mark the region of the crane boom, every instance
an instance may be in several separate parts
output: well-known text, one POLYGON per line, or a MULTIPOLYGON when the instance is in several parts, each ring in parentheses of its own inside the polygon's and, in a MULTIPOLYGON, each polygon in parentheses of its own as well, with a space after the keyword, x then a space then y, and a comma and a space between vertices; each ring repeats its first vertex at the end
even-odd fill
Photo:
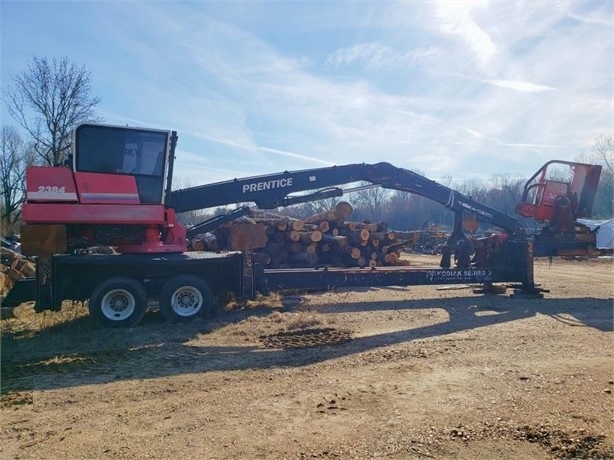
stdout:
MULTIPOLYGON (((262 209, 271 209, 291 205, 295 202, 290 194, 298 192, 321 190, 335 186, 364 181, 389 189, 403 191, 425 197, 443 205, 456 213, 469 212, 475 214, 479 220, 496 226, 514 235, 522 230, 516 218, 491 207, 478 202, 463 194, 407 169, 394 166, 386 161, 374 164, 352 164, 296 171, 290 171, 238 179, 174 191, 170 194, 170 205, 177 213, 236 203, 252 202, 262 209)), ((316 191, 313 196, 313 200, 322 198, 316 191)))

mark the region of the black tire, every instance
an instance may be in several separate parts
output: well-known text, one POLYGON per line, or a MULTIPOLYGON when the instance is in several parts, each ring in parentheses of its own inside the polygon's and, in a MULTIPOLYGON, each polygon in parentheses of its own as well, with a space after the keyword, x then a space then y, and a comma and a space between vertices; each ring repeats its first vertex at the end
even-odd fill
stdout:
POLYGON ((130 327, 135 325, 142 319, 146 312, 147 306, 147 293, 141 283, 129 277, 114 277, 101 282, 93 291, 89 301, 89 310, 90 314, 95 321, 102 326, 107 327, 130 327))
POLYGON ((160 310, 165 319, 172 322, 187 322, 198 317, 206 317, 211 314, 213 307, 213 299, 212 292, 207 282, 198 277, 190 275, 181 275, 173 278, 164 284, 160 292, 159 300, 160 310))

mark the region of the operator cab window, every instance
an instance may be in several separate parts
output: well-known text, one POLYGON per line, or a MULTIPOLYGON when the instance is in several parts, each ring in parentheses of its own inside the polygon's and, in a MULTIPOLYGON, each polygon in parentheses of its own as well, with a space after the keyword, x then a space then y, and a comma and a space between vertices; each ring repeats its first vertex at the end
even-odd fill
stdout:
POLYGON ((118 174, 134 176, 142 204, 158 204, 162 202, 164 171, 169 135, 168 131, 160 131, 86 124, 78 127, 75 133, 74 148, 74 163, 75 171, 108 174, 118 174))
POLYGON ((82 125, 77 129, 75 143, 75 171, 84 172, 156 176, 161 177, 164 172, 164 154, 166 150, 168 141, 168 133, 161 131, 139 130, 126 128, 91 125, 82 125))
POLYGON ((162 139, 163 143, 161 148, 160 142, 152 135, 148 135, 139 140, 127 140, 124 150, 123 161, 121 172, 128 174, 139 174, 161 176, 163 172, 162 170, 163 160, 163 150, 166 140, 162 139))

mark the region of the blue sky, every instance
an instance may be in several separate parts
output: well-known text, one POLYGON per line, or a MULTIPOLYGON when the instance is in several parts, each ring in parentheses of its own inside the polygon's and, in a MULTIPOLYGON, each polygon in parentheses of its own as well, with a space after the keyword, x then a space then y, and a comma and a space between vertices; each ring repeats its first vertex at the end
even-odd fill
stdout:
MULTIPOLYGON (((3 88, 10 75, 25 71, 32 57, 64 57, 93 71, 93 94, 101 97, 100 113, 107 123, 175 129, 180 134, 175 174, 181 184, 194 185, 239 177, 346 163, 387 161, 420 172, 436 180, 449 175, 455 180, 486 179, 493 173, 508 173, 528 177, 549 159, 572 159, 589 150, 596 136, 613 132, 614 10, 612 2, 520 1, 473 2, 331 1, 199 1, 181 2, 159 1, 1 1, 1 74, 3 88)), ((2 107, 2 123, 15 125, 2 107)))

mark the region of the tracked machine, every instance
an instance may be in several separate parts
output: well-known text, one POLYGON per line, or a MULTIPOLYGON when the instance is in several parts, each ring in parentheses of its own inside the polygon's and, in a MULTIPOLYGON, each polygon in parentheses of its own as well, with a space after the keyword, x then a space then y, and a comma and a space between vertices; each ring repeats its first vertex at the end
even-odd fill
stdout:
POLYGON ((545 164, 527 183, 516 213, 541 223, 539 232, 526 231, 516 218, 411 171, 387 163, 343 165, 249 177, 172 191, 173 168, 178 135, 172 131, 85 124, 74 130, 73 152, 66 164, 53 167, 28 167, 26 173, 27 192, 23 207, 22 252, 37 259, 37 277, 18 282, 3 303, 6 308, 34 299, 36 310, 59 310, 64 300, 88 301, 91 316, 103 326, 124 327, 137 324, 153 301, 169 320, 188 320, 211 313, 215 298, 232 293, 241 301, 262 293, 291 289, 326 289, 348 286, 395 286, 473 283, 491 287, 495 283, 514 283, 517 295, 542 295, 534 281, 533 258, 538 256, 585 255, 595 247, 595 235, 575 220, 589 216, 601 171, 598 165, 555 161, 545 164), (248 242, 240 251, 187 251, 187 238, 209 231, 249 213, 249 207, 239 207, 226 214, 186 228, 177 220, 176 213, 250 202, 264 210, 343 195, 341 185, 364 182, 390 189, 420 195, 440 203, 454 213, 454 227, 438 267, 407 267, 271 269, 256 262, 248 242), (471 249, 475 256, 469 259, 468 238, 462 226, 467 215, 499 229, 496 236, 471 249), (113 248, 112 253, 100 254, 96 247, 113 248))

